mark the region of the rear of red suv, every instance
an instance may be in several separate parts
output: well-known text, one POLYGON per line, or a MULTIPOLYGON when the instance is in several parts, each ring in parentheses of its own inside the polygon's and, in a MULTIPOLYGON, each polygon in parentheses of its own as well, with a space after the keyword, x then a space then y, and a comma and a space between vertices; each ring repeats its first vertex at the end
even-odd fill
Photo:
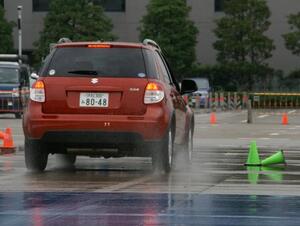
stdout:
MULTIPOLYGON (((151 46, 142 44, 90 42, 58 44, 46 59, 39 73, 37 81, 33 84, 30 94, 30 101, 24 115, 23 126, 25 137, 25 159, 28 170, 43 171, 47 164, 48 154, 61 154, 68 163, 74 163, 77 155, 85 155, 95 157, 152 156, 154 165, 167 171, 171 168, 176 129, 180 127, 176 124, 174 103, 179 105, 177 98, 181 97, 176 84, 166 83, 160 74, 161 69, 155 55, 160 53, 159 49, 151 46)), ((190 121, 183 128, 182 138, 177 139, 184 143, 192 124, 192 114, 190 110, 185 111, 184 120, 190 121)), ((182 108, 186 107, 182 101, 182 108)))

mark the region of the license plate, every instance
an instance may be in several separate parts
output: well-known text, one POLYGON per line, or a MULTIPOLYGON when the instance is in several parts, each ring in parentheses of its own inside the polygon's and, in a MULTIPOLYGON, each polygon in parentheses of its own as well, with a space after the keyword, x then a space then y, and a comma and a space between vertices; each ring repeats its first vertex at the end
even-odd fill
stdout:
POLYGON ((107 93, 80 93, 80 101, 79 103, 80 107, 102 107, 104 108, 109 106, 109 94, 107 93))

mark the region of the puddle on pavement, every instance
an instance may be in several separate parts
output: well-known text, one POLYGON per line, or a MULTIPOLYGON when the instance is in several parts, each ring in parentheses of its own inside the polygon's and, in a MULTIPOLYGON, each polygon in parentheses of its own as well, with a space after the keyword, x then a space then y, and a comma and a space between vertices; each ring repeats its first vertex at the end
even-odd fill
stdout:
POLYGON ((247 169, 247 174, 248 182, 251 184, 257 184, 261 181, 259 180, 267 180, 272 182, 281 183, 283 180, 283 172, 285 171, 286 167, 284 166, 272 166, 274 167, 267 166, 269 167, 264 166, 260 167, 256 166, 248 166, 247 169))
POLYGON ((13 169, 13 154, 6 154, 2 155, 3 158, 1 160, 1 171, 8 172, 8 171, 12 171, 13 169))

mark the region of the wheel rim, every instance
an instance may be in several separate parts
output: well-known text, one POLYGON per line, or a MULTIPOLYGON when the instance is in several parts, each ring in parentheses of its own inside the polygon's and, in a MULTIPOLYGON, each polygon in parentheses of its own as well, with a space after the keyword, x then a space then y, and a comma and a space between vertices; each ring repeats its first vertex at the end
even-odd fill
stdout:
POLYGON ((168 158, 170 167, 172 165, 173 151, 173 147, 172 134, 171 129, 168 133, 168 158))
POLYGON ((188 153, 189 161, 193 160, 192 159, 193 144, 193 140, 192 133, 190 130, 188 137, 188 153))

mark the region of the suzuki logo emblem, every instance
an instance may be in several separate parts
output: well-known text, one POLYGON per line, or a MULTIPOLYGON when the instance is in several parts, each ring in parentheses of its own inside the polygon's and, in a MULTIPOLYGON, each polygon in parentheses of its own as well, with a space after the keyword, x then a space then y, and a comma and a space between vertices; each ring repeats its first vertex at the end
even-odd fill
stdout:
POLYGON ((92 80, 91 78, 91 83, 94 84, 98 83, 98 79, 97 78, 93 78, 92 80))

